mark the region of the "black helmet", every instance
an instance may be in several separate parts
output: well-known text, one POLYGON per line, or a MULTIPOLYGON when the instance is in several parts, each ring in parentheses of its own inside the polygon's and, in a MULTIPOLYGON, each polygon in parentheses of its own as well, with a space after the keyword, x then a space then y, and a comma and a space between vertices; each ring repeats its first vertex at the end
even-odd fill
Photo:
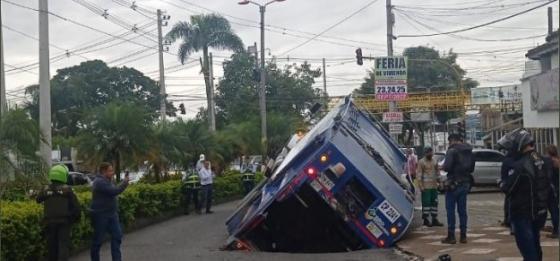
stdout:
POLYGON ((517 146, 517 152, 521 152, 527 145, 531 145, 535 142, 531 134, 526 130, 525 129, 521 129, 521 130, 517 132, 515 138, 517 146))
POLYGON ((498 140, 497 145, 499 149, 504 149, 510 152, 516 153, 517 152, 521 152, 526 146, 534 143, 534 140, 530 133, 526 130, 521 128, 508 133, 498 140))

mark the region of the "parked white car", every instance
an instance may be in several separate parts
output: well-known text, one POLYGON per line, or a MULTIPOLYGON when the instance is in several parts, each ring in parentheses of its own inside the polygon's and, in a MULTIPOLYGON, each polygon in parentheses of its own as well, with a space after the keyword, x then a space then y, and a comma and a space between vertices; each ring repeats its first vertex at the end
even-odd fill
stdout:
MULTIPOLYGON (((499 151, 495 150, 487 149, 473 149, 473 155, 475 162, 475 170, 472 176, 471 186, 497 186, 498 182, 500 178, 500 173, 502 162, 504 158, 504 154, 499 151)), ((434 153, 434 157, 440 166, 442 166, 444 162, 445 158, 445 153, 441 152, 436 152, 438 153, 434 153)), ((442 180, 444 180, 447 174, 445 171, 439 171, 442 176, 442 180)))

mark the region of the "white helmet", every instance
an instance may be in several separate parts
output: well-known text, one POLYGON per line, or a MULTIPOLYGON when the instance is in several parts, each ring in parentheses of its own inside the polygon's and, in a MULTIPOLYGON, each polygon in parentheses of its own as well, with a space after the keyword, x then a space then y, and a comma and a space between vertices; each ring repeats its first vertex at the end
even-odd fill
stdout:
POLYGON ((200 159, 201 160, 205 160, 205 155, 204 154, 200 154, 199 160, 200 159))

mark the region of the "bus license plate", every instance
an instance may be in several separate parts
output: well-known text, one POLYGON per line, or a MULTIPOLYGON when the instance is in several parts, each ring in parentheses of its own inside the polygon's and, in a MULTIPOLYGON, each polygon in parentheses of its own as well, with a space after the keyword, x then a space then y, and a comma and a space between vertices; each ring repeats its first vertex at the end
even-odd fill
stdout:
POLYGON ((386 200, 384 200, 379 206, 378 208, 381 213, 392 223, 394 223, 400 216, 400 215, 392 205, 386 200))
POLYGON ((329 179, 326 175, 321 173, 318 177, 319 182, 328 190, 330 191, 335 185, 333 181, 329 179))

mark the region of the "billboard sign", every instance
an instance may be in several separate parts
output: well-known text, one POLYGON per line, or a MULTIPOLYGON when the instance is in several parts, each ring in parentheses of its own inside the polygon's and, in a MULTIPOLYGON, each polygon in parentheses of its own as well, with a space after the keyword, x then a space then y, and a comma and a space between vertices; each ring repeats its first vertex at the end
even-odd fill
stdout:
POLYGON ((394 124, 389 124, 389 133, 392 134, 401 134, 402 132, 403 126, 402 124, 398 124, 392 123, 394 124))
POLYGON ((387 123, 402 122, 403 122, 403 113, 401 112, 384 112, 383 115, 383 122, 387 123))
POLYGON ((558 111, 560 107, 558 92, 559 80, 559 68, 556 68, 544 73, 534 76, 530 78, 531 102, 531 109, 539 111, 558 111))
POLYGON ((507 103, 516 103, 521 102, 522 97, 522 93, 518 85, 510 85, 506 86, 488 87, 471 88, 471 104, 476 105, 499 104, 506 102, 507 103))
POLYGON ((374 86, 376 98, 377 100, 388 101, 397 101, 406 99, 408 95, 407 80, 407 58, 403 56, 395 56, 391 57, 379 57, 375 58, 375 79, 374 86))
POLYGON ((432 121, 431 113, 429 112, 411 112, 410 114, 410 118, 412 122, 428 122, 432 121))

